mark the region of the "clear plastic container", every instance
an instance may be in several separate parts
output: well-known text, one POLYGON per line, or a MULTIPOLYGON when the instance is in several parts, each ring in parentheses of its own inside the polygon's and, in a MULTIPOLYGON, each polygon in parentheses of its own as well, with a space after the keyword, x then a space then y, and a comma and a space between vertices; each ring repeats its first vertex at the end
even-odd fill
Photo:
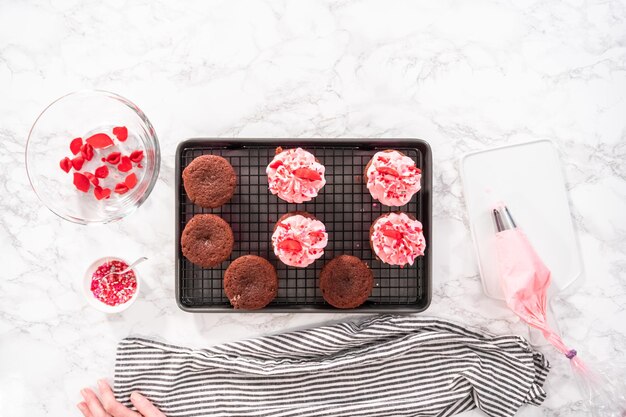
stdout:
POLYGON ((566 188, 557 151, 551 141, 541 140, 470 153, 461 158, 461 173, 470 226, 475 250, 478 258, 481 280, 485 294, 492 298, 503 299, 497 269, 495 246, 495 227, 491 211, 497 202, 504 201, 514 214, 515 220, 524 230, 533 246, 552 273, 551 296, 559 294, 576 282, 584 273, 577 237, 573 227, 566 188))

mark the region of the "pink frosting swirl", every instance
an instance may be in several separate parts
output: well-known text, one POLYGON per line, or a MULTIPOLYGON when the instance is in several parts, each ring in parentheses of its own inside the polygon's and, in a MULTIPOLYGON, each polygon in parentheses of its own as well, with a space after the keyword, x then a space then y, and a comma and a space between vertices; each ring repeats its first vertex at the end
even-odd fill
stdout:
POLYGON ((275 254, 281 261, 287 265, 297 267, 306 267, 321 257, 328 242, 328 234, 326 233, 325 226, 321 221, 303 216, 298 214, 294 214, 278 222, 277 226, 272 236, 272 242, 275 254))
POLYGON ((367 187, 373 198, 388 206, 402 206, 408 203, 412 196, 420 190, 421 171, 410 157, 404 155, 397 151, 383 151, 375 154, 366 172, 367 180, 367 187))
POLYGON ((426 245, 421 222, 411 219, 406 213, 390 213, 379 218, 374 222, 370 236, 372 247, 377 257, 382 261, 388 264, 402 266, 408 264, 413 265, 415 259, 419 256, 423 256, 426 245))
POLYGON ((271 193, 290 203, 301 203, 311 200, 318 195, 319 190, 325 185, 326 181, 324 177, 325 169, 323 165, 316 161, 314 155, 300 148, 296 148, 283 151, 276 155, 266 169, 269 185, 269 189, 271 193))

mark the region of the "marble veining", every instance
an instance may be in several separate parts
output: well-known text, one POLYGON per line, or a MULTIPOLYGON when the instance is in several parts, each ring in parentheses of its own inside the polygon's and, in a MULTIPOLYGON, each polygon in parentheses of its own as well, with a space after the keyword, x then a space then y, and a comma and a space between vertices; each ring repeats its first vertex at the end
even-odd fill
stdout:
MULTIPOLYGON (((565 339, 590 361, 622 361, 626 345, 626 172, 623 162, 626 157, 626 2, 606 0, 432 2, 355 0, 298 2, 262 0, 125 2, 0 0, 0 255, 0 416, 78 415, 79 388, 111 375, 116 343, 127 335, 153 336, 176 343, 201 346, 346 319, 345 314, 188 314, 179 310, 174 299, 174 155, 177 142, 189 137, 419 137, 431 142, 434 158, 433 303, 427 313, 498 333, 528 334, 527 329, 500 303, 483 296, 470 236, 459 175, 459 158, 468 151, 536 139, 551 139, 559 150, 586 273, 585 279, 552 304, 565 339), (41 206, 29 185, 24 166, 24 149, 31 123, 48 103, 65 93, 83 88, 115 91, 138 104, 152 121, 160 138, 163 160, 159 181, 145 205, 123 221, 106 226, 84 227, 63 221, 41 206), (144 287, 138 303, 121 315, 106 316, 89 307, 80 295, 82 272, 94 259, 105 255, 148 256, 150 260, 138 268, 144 287)), ((566 362, 547 346, 540 346, 553 363, 544 406, 523 408, 521 416, 586 416, 566 362)))

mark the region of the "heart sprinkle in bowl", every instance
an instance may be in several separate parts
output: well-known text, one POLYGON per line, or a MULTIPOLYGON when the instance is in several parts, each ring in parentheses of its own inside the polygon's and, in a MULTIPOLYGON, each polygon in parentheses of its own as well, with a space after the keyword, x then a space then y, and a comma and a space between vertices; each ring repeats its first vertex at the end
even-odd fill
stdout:
POLYGON ((30 132, 26 148, 26 167, 31 186, 41 201, 54 213, 67 220, 81 224, 106 223, 118 220, 131 213, 146 200, 153 188, 158 176, 160 164, 160 151, 157 137, 151 123, 136 105, 116 94, 99 91, 81 91, 61 97, 48 106, 36 120, 30 132))
POLYGON ((90 305, 103 312, 108 313, 119 313, 125 310, 132 305, 137 298, 140 285, 136 270, 132 269, 128 269, 129 265, 125 260, 115 257, 105 257, 97 260, 88 267, 83 278, 83 290, 85 297, 90 305), (117 272, 123 272, 119 275, 117 272))

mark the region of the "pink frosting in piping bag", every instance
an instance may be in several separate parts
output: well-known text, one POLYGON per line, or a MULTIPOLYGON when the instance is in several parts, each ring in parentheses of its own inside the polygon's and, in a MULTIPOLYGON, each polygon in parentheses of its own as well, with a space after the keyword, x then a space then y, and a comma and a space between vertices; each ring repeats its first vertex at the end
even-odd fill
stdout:
POLYGON ((328 235, 322 222, 316 219, 308 218, 298 214, 294 214, 279 222, 272 236, 272 242, 275 254, 281 261, 287 265, 297 267, 306 267, 321 257, 328 242, 328 235))
POLYGON ((384 262, 393 265, 403 266, 407 263, 413 265, 414 261, 418 256, 422 256, 426 247, 425 239, 423 234, 421 221, 411 219, 406 213, 389 213, 388 215, 379 218, 373 225, 370 238, 373 249, 379 259, 384 262))
POLYGON ((546 294, 551 281, 551 273, 533 249, 523 231, 517 228, 501 231, 496 234, 496 246, 499 264, 499 271, 501 278, 501 284, 507 305, 522 318, 526 321, 534 324, 547 323, 546 314, 546 294))
POLYGON ((367 187, 373 197, 385 205, 390 206, 402 206, 408 203, 412 196, 420 190, 421 170, 417 168, 415 163, 411 158, 396 151, 389 152, 379 152, 374 155, 368 168, 366 173, 367 177, 367 187))
POLYGON ((276 155, 267 167, 265 172, 268 176, 269 189, 271 193, 290 203, 301 203, 311 200, 318 195, 319 190, 325 185, 326 181, 324 177, 325 169, 323 165, 316 161, 314 155, 300 148, 285 150, 276 155))
POLYGON ((540 330, 548 341, 571 360, 573 367, 582 372, 587 372, 585 365, 576 355, 576 351, 567 347, 558 333, 549 327, 547 320, 547 293, 551 280, 551 273, 534 249, 523 231, 517 227, 496 233, 496 249, 498 260, 501 285, 507 306, 523 320, 528 324, 540 330))
POLYGON ((539 329, 551 344, 568 358, 590 415, 626 416, 626 397, 617 385, 611 380, 596 372, 581 360, 576 350, 568 347, 557 332, 550 327, 547 321, 547 294, 551 280, 551 273, 532 246, 525 233, 515 224, 506 206, 503 204, 493 209, 497 232, 495 236, 496 249, 501 286, 508 307, 524 321, 531 326, 539 329))

